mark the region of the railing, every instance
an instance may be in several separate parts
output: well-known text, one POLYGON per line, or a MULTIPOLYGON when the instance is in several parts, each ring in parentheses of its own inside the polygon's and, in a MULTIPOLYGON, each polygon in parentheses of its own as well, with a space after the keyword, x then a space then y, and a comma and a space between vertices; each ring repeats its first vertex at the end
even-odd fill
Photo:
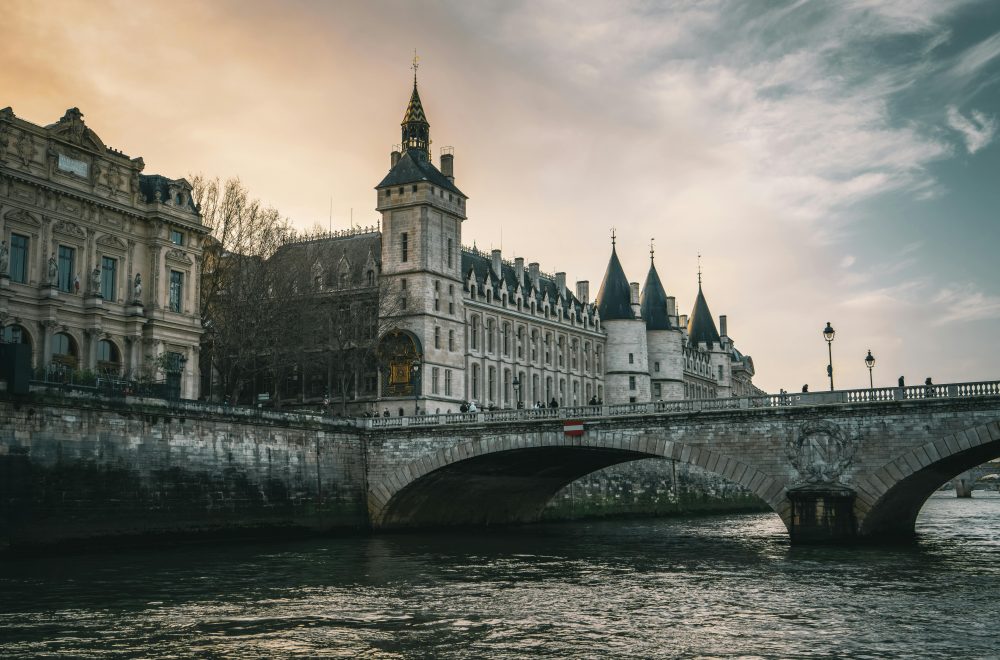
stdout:
POLYGON ((378 417, 356 419, 357 425, 363 428, 386 428, 419 427, 460 424, 501 423, 555 419, 569 420, 663 414, 680 414, 693 412, 790 407, 812 405, 838 405, 862 403, 906 401, 935 398, 948 399, 1000 396, 1000 381, 982 382, 833 391, 827 392, 785 393, 760 396, 711 399, 692 399, 623 404, 531 409, 516 409, 403 417, 378 417))

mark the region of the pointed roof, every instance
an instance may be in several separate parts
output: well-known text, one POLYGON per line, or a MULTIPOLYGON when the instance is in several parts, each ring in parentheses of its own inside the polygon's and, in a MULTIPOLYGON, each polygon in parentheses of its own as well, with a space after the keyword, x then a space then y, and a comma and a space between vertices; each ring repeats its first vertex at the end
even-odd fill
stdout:
POLYGON ((414 84, 410 99, 403 118, 401 125, 409 123, 428 123, 417 88, 416 79, 414 79, 414 84))
POLYGON ((647 330, 667 330, 672 328, 667 311, 667 296, 651 257, 650 268, 645 281, 640 299, 641 316, 646 322, 647 330))
POLYGON ((467 198, 459 189, 428 160, 426 153, 420 150, 411 149, 402 153, 397 163, 376 187, 378 189, 389 186, 401 185, 425 181, 439 187, 467 198))
POLYGON ((595 302, 602 321, 626 319, 630 320, 635 318, 631 303, 631 297, 630 286, 616 253, 614 242, 612 248, 612 254, 603 280, 595 302))
POLYGON ((696 346, 701 343, 706 343, 710 348, 717 344, 721 344, 721 339, 703 293, 699 276, 699 288, 696 300, 688 322, 688 331, 689 343, 696 346))

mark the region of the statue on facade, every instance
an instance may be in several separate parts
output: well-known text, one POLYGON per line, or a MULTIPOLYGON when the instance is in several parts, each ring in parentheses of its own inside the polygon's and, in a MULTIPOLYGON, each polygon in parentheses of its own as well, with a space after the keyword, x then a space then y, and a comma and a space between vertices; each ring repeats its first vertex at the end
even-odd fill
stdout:
POLYGON ((142 287, 141 273, 136 273, 133 286, 134 292, 134 301, 138 303, 142 302, 141 301, 142 287))
POLYGON ((101 276, 101 269, 96 265, 91 274, 90 279, 90 289, 92 293, 96 295, 100 292, 101 276))
POLYGON ((6 275, 8 274, 9 260, 9 250, 5 241, 0 241, 0 276, 6 275))
POLYGON ((58 276, 58 265, 54 254, 49 257, 47 264, 48 283, 54 286, 57 284, 58 276))

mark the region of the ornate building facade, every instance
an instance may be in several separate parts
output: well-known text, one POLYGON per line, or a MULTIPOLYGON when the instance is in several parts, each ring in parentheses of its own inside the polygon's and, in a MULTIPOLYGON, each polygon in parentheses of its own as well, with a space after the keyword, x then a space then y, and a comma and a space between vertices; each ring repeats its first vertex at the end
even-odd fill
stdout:
POLYGON ((113 378, 163 378, 165 370, 180 374, 181 397, 198 398, 199 338, 202 332, 199 305, 199 268, 202 244, 208 233, 191 198, 191 186, 184 180, 142 174, 144 161, 108 147, 84 122, 82 113, 73 107, 56 123, 42 127, 16 117, 10 107, 0 110, 0 294, 0 330, 3 341, 30 344, 35 373, 72 370, 113 378))
MULTIPOLYGON (((462 227, 467 218, 467 197, 456 185, 454 152, 449 148, 442 149, 438 167, 431 162, 430 127, 415 81, 402 123, 402 145, 390 153, 389 172, 375 188, 381 223, 378 233, 348 233, 319 240, 328 244, 319 253, 330 255, 310 266, 315 272, 343 272, 342 286, 370 287, 373 275, 379 279, 382 295, 394 298, 389 317, 380 320, 386 330, 378 351, 377 374, 359 374, 355 381, 378 384, 351 392, 357 409, 389 410, 393 414, 458 412, 463 403, 503 408, 555 404, 563 406, 690 398, 708 398, 755 394, 753 359, 738 352, 727 333, 726 317, 720 317, 721 334, 700 288, 691 316, 677 314, 675 298, 666 294, 652 259, 644 287, 628 282, 614 246, 605 276, 595 301, 589 299, 589 281, 578 281, 572 291, 563 272, 543 274, 538 263, 504 259, 500 249, 486 253, 462 246, 462 227), (359 252, 353 245, 361 241, 367 246, 359 252)), ((302 364, 303 380, 310 365, 302 364)))

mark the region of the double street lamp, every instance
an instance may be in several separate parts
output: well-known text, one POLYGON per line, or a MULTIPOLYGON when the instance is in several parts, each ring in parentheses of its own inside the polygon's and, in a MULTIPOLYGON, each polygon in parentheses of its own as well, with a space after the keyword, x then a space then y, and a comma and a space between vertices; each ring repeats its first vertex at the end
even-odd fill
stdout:
POLYGON ((869 371, 870 377, 870 389, 873 389, 873 380, 872 371, 876 361, 872 354, 870 349, 868 349, 867 355, 864 361, 869 371))
POLYGON ((823 336, 828 344, 828 349, 829 361, 827 369, 828 375, 830 379, 830 391, 834 390, 833 372, 832 361, 832 342, 835 336, 835 331, 832 327, 830 322, 827 322, 826 327, 823 331, 823 336))
POLYGON ((521 398, 521 387, 522 383, 516 374, 515 375, 512 382, 513 387, 515 391, 516 403, 516 409, 521 409, 523 406, 521 398))

